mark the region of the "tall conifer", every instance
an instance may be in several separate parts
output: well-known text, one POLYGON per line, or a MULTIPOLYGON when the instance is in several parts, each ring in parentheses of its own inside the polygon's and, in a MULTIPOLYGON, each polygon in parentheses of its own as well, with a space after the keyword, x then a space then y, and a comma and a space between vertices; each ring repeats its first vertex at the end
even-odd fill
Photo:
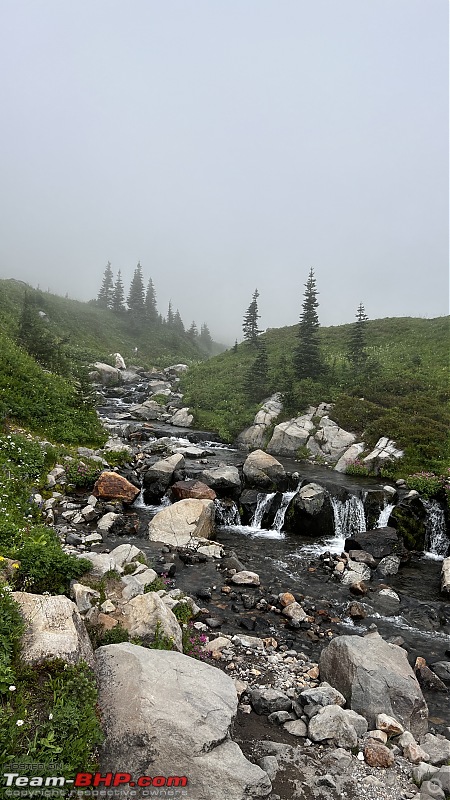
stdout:
POLYGON ((316 283, 313 269, 311 268, 305 288, 303 303, 297 333, 297 345, 294 354, 294 365, 296 377, 299 380, 306 378, 318 379, 324 371, 318 337, 319 321, 317 311, 318 305, 316 283))

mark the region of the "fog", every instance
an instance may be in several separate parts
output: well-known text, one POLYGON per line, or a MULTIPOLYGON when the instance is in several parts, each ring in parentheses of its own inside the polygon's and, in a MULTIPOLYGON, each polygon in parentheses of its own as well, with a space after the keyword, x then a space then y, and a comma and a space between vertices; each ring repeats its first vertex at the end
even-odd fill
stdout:
POLYGON ((159 310, 164 316, 170 299, 186 324, 207 322, 214 338, 228 343, 241 338, 242 317, 257 286, 262 329, 296 323, 310 266, 316 271, 320 322, 328 326, 352 321, 361 300, 370 318, 393 316, 436 316, 448 313, 448 3, 444 0, 92 0, 0 0, 1 131, 0 277, 13 277, 82 301, 96 296, 107 261, 122 272, 126 291, 138 260, 155 285, 159 310))

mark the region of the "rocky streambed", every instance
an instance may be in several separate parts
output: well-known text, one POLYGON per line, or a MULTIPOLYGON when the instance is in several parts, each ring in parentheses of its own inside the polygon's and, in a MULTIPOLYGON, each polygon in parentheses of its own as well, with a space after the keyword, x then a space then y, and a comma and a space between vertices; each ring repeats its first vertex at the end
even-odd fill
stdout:
MULTIPOLYGON (((177 369, 158 375, 130 374, 126 386, 99 389, 103 398, 99 411, 112 437, 101 457, 108 458, 108 449, 128 447, 128 463, 118 471, 130 482, 132 496, 123 503, 99 489, 96 497, 56 497, 46 505, 50 523, 54 524, 69 551, 89 555, 100 575, 118 563, 112 556, 124 545, 132 545, 134 556, 122 562, 121 586, 112 586, 104 608, 87 601, 82 614, 109 630, 131 613, 123 602, 143 606, 145 579, 162 574, 168 586, 158 593, 162 605, 173 609, 183 593, 195 611, 195 632, 205 637, 204 656, 234 682, 240 702, 234 723, 231 705, 225 716, 234 741, 261 771, 253 772, 226 746, 223 750, 224 785, 197 787, 195 799, 271 796, 272 800, 355 797, 367 800, 414 797, 422 782, 421 797, 444 797, 427 781, 435 775, 445 789, 445 765, 450 758, 450 649, 450 614, 447 596, 441 593, 441 571, 446 535, 444 514, 428 508, 404 486, 386 486, 373 479, 352 479, 318 465, 238 451, 223 445, 207 432, 192 431, 177 390, 177 369), (390 701, 385 687, 381 705, 373 700, 379 689, 368 683, 359 706, 351 689, 337 678, 335 665, 327 670, 322 657, 331 645, 349 639, 362 644, 362 653, 374 646, 373 671, 394 651, 411 691, 404 691, 391 675, 383 686, 396 685, 390 701), (396 525, 396 506, 428 549, 437 552, 408 551, 396 525), (428 704, 428 723, 414 727, 397 696, 413 697, 418 691, 416 707, 428 704), (238 780, 227 784, 226 774, 235 762, 238 780), (150 399, 167 391, 165 406, 150 399), (139 552, 149 562, 147 568, 134 559, 139 552), (382 711, 395 718, 392 723, 377 718, 382 711)), ((106 647, 100 661, 105 674, 120 670, 106 647)), ((206 713, 210 714, 212 678, 203 674, 206 713)), ((212 762, 204 765, 217 780, 217 752, 212 762)), ((112 768, 117 749, 105 757, 105 769, 112 768)), ((220 742, 228 741, 224 722, 220 742)), ((213 745, 196 743, 195 747, 210 749, 213 745)), ((163 672, 173 667, 166 661, 163 672)))

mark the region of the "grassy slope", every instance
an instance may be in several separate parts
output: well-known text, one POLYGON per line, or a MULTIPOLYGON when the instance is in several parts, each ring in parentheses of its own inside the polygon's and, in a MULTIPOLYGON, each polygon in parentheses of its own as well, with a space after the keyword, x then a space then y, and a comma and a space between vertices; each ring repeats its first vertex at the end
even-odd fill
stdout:
POLYGON ((36 292, 24 283, 13 280, 0 280, 0 421, 10 420, 59 442, 86 444, 99 444, 105 439, 95 413, 77 394, 73 381, 42 368, 16 341, 25 292, 38 298, 38 308, 47 314, 49 321, 44 323, 53 334, 64 339, 63 349, 74 366, 98 360, 111 362, 110 353, 120 352, 128 363, 136 362, 145 367, 156 365, 163 366, 182 361, 197 361, 205 356, 202 350, 187 338, 162 328, 153 331, 134 324, 127 316, 119 317, 94 305, 71 300, 47 293, 36 292))
MULTIPOLYGON (((133 321, 128 315, 120 316, 89 303, 84 303, 50 294, 40 292, 39 308, 47 314, 51 323, 69 338, 69 347, 74 347, 80 356, 88 360, 107 360, 111 353, 120 352, 128 364, 138 360, 141 366, 167 366, 171 363, 204 359, 205 355, 202 349, 186 337, 159 327, 153 330, 133 321), (133 350, 138 347, 137 356, 133 350)), ((12 336, 16 331, 25 292, 35 292, 19 280, 2 280, 0 284, 0 328, 12 336)))
MULTIPOLYGON (((439 468, 446 463, 447 453, 449 369, 448 353, 449 337, 449 317, 432 319, 396 318, 368 321, 367 352, 379 365, 379 371, 359 382, 355 380, 345 354, 349 325, 320 329, 320 338, 323 351, 329 370, 327 378, 321 383, 294 384, 294 407, 289 409, 288 416, 302 412, 307 404, 323 400, 336 402, 335 417, 339 423, 364 436, 367 444, 372 445, 380 435, 390 435, 408 450, 408 469, 430 466, 439 468)), ((246 371, 254 356, 248 345, 240 344, 236 353, 231 350, 191 369, 183 382, 186 400, 195 412, 196 421, 200 426, 214 429, 230 441, 246 425, 250 423, 257 407, 246 400, 241 388, 246 371)), ((271 329, 264 334, 269 356, 269 392, 280 390, 296 343, 296 326, 279 329, 271 329)))

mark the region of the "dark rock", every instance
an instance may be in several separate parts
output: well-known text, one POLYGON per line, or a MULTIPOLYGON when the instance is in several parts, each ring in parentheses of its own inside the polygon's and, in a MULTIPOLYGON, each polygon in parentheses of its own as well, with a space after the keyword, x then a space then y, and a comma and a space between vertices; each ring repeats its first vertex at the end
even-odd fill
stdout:
POLYGON ((253 618, 245 617, 241 617, 239 620, 239 626, 246 630, 250 631, 254 631, 257 627, 257 622, 256 618, 252 617, 253 618))
POLYGON ((195 481, 178 481, 173 484, 170 489, 170 496, 173 501, 178 501, 184 499, 202 499, 215 500, 217 495, 214 490, 202 482, 194 480, 195 481))
POLYGON ((196 595, 199 599, 207 601, 210 601, 212 597, 212 591, 210 587, 202 587, 196 590, 196 595))
POLYGON ((376 559, 381 559, 394 553, 400 556, 403 560, 407 558, 407 552, 402 538, 394 527, 384 527, 369 531, 356 533, 345 540, 345 551, 355 550, 359 549, 369 553, 376 559))

